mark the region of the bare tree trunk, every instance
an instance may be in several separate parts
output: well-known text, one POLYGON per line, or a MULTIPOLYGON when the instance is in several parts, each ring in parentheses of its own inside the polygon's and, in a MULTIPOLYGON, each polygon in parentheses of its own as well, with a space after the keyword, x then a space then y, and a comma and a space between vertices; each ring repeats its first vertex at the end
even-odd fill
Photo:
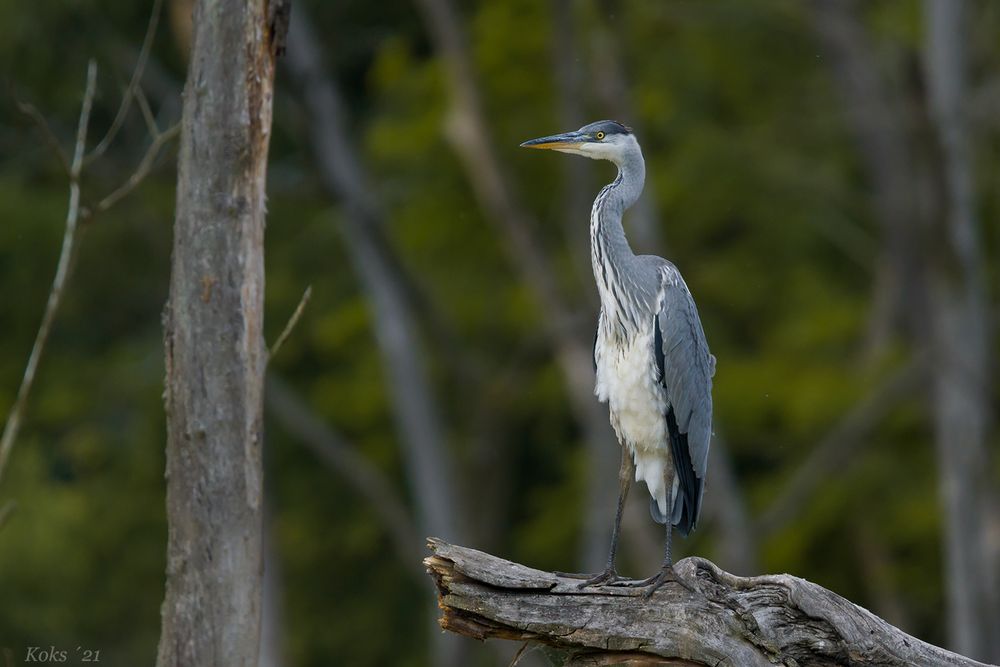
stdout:
POLYGON ((265 180, 272 107, 274 60, 266 1, 201 0, 195 6, 193 46, 184 100, 170 294, 165 314, 167 445, 167 510, 169 527, 166 590, 157 663, 159 667, 224 664, 257 667, 259 653, 262 585, 262 524, 261 411, 266 352, 263 336, 265 180))
POLYGON ((464 167, 484 213, 495 224, 507 243, 512 262, 535 297, 540 309, 542 327, 555 349, 556 360, 563 375, 572 408, 586 441, 589 466, 584 533, 583 567, 596 568, 605 560, 613 514, 617 482, 614 473, 619 457, 616 440, 609 423, 606 410, 595 399, 593 393, 594 380, 590 339, 582 331, 578 317, 561 291, 550 263, 534 231, 534 222, 517 201, 489 136, 489 128, 482 113, 478 88, 470 66, 471 61, 458 17, 450 0, 417 0, 430 36, 446 68, 451 104, 446 126, 446 134, 464 167))
POLYGON ((935 370, 933 391, 935 427, 945 534, 945 564, 950 644, 958 651, 981 658, 1000 657, 997 574, 987 541, 992 506, 988 473, 992 469, 985 443, 989 426, 991 361, 989 351, 989 329, 978 228, 974 210, 973 189, 966 120, 962 108, 965 97, 965 64, 964 43, 969 37, 965 22, 965 3, 960 0, 925 0, 926 62, 930 118, 940 158, 934 161, 940 194, 935 241, 926 247, 932 311, 931 346, 935 370))

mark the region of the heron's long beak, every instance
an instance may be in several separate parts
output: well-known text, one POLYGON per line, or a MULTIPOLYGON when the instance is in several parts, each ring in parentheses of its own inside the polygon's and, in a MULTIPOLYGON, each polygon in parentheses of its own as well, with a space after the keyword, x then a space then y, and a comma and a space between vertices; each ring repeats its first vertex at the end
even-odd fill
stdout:
POLYGON ((577 148, 589 139, 588 134, 577 131, 573 131, 534 139, 526 141, 520 144, 521 147, 539 149, 551 149, 556 150, 577 148))

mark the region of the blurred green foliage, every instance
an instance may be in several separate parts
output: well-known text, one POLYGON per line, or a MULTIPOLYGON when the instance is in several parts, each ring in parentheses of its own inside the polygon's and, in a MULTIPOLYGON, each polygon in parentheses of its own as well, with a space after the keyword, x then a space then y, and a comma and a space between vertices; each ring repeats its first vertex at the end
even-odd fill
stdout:
MULTIPOLYGON (((594 27, 610 30, 621 50, 631 101, 647 159, 647 194, 659 205, 666 254, 682 269, 698 303, 718 365, 715 409, 752 515, 764 510, 823 435, 906 355, 895 349, 873 365, 862 356, 879 239, 844 113, 801 2, 673 1, 572 2, 574 17, 557 17, 548 3, 525 0, 478 0, 461 3, 491 133, 569 293, 594 318, 592 286, 574 273, 567 229, 560 225, 562 163, 518 152, 519 141, 558 130, 551 39, 563 20, 576 23, 587 118, 609 116, 591 90, 594 27)), ((582 518, 586 462, 561 379, 540 330, 539 315, 442 134, 447 102, 442 70, 411 2, 298 2, 323 38, 330 70, 346 98, 350 126, 388 216, 390 240, 454 342, 424 332, 467 516, 492 516, 482 541, 506 557, 546 568, 573 568, 582 518), (455 366, 459 355, 477 365, 474 385, 455 366)), ((71 280, 0 495, 19 506, 0 534, 0 647, 57 646, 98 648, 106 665, 149 665, 155 657, 165 553, 161 317, 168 282, 174 153, 171 149, 142 188, 85 229, 71 280)), ((411 502, 369 313, 338 229, 341 213, 316 176, 303 108, 280 70, 267 207, 267 332, 273 341, 307 285, 313 284, 313 301, 273 366, 411 502)), ((428 665, 430 594, 398 559, 372 507, 276 424, 268 423, 266 466, 272 525, 280 561, 289 665, 428 665)), ((761 568, 803 575, 877 611, 885 590, 901 603, 904 628, 931 642, 943 643, 940 532, 933 447, 923 397, 918 392, 892 410, 855 456, 830 473, 792 520, 761 545, 761 568), (862 546, 887 563, 873 575, 862 546)), ((96 57, 101 73, 90 146, 109 125, 144 31, 149 3, 1 1, 0 60, 16 94, 41 108, 67 149, 71 141, 88 58, 96 57)), ((0 414, 11 405, 44 304, 59 248, 67 196, 66 180, 40 138, 7 97, 0 118, 0 328, 0 414)), ((919 2, 866 5, 866 22, 878 41, 879 68, 891 76, 920 49, 919 2)), ((184 62, 171 21, 164 16, 145 86, 162 128, 177 120, 184 62)), ((141 117, 133 111, 116 146, 84 175, 84 199, 91 202, 127 178, 149 141, 141 117)), ((977 72, 997 69, 998 7, 978 1, 970 49, 977 72)), ((992 187, 1000 154, 996 126, 981 128, 977 171, 992 187)), ((681 550, 712 555, 718 528, 709 521, 681 550)), ((579 186, 594 194, 611 167, 594 163, 579 186)), ((991 273, 996 271, 995 223, 986 235, 991 273)), ((997 212, 997 198, 983 195, 984 220, 997 212)))

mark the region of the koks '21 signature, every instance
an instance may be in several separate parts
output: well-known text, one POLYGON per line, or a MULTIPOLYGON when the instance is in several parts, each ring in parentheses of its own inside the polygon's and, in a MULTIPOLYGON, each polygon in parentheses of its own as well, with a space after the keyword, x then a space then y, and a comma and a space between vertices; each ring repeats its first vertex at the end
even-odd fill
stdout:
POLYGON ((27 647, 24 663, 65 663, 72 658, 76 661, 87 663, 95 663, 100 661, 100 650, 86 649, 78 646, 73 652, 50 645, 49 647, 33 646, 27 647))

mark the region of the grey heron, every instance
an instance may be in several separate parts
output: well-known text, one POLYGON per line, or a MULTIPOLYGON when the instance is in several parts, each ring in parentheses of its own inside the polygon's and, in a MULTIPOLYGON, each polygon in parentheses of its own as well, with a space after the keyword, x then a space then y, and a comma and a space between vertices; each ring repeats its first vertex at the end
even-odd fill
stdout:
POLYGON ((675 265, 659 257, 633 254, 622 225, 622 215, 638 198, 644 186, 645 168, 642 151, 631 129, 612 120, 594 122, 574 131, 525 141, 521 147, 552 150, 615 163, 618 176, 597 194, 590 217, 591 260, 601 304, 593 357, 596 374, 595 394, 609 405, 610 419, 622 448, 618 500, 606 570, 583 581, 580 588, 604 583, 646 587, 647 597, 668 580, 683 584, 674 573, 671 555, 671 538, 674 525, 685 535, 695 528, 700 514, 712 428, 712 384, 716 358, 710 353, 694 300, 675 265), (624 506, 633 476, 645 482, 651 497, 649 506, 654 520, 665 525, 665 552, 662 569, 650 578, 636 582, 624 579, 616 573, 615 560, 624 506))

